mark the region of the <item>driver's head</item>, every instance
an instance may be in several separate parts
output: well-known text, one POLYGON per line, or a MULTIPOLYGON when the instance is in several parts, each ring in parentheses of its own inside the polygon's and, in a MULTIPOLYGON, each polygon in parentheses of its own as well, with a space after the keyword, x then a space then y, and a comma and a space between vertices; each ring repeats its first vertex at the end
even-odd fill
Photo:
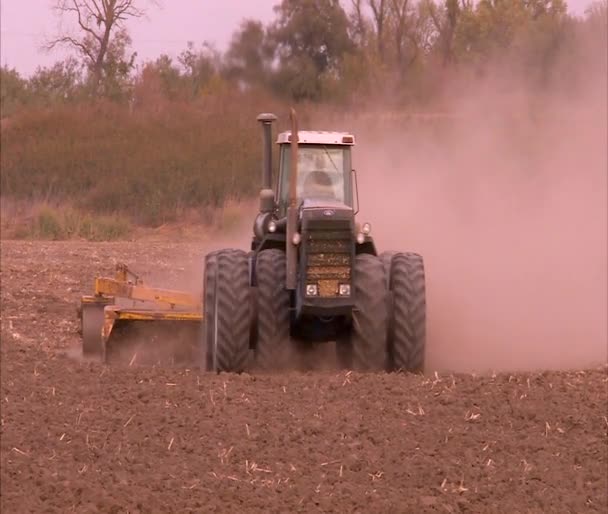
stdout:
POLYGON ((306 177, 303 186, 303 195, 306 197, 335 197, 333 185, 330 175, 323 171, 312 171, 306 177))
POLYGON ((316 154, 314 158, 315 162, 314 162, 316 171, 317 170, 323 170, 327 169, 326 166, 326 161, 323 155, 319 154, 316 154))

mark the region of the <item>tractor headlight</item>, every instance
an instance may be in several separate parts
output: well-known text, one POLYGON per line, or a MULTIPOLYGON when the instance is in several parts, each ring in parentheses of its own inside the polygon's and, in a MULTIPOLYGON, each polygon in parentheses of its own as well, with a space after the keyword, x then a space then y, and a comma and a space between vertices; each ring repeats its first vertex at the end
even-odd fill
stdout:
POLYGON ((306 295, 309 296, 317 296, 318 294, 318 288, 316 284, 307 284, 306 287, 306 295))
POLYGON ((363 223, 361 230, 364 235, 369 235, 371 232, 371 224, 368 222, 364 222, 366 223, 363 223))
POLYGON ((301 241, 301 237, 300 233, 296 232, 293 235, 292 239, 292 243, 297 246, 301 241))
POLYGON ((340 284, 339 287, 339 295, 342 296, 350 296, 351 292, 351 289, 350 284, 340 284))
POLYGON ((363 244, 365 240, 365 235, 361 232, 357 234, 356 239, 357 243, 359 244, 363 244))
POLYGON ((272 220, 268 223, 268 230, 271 234, 272 233, 276 232, 277 228, 277 224, 276 221, 272 220))

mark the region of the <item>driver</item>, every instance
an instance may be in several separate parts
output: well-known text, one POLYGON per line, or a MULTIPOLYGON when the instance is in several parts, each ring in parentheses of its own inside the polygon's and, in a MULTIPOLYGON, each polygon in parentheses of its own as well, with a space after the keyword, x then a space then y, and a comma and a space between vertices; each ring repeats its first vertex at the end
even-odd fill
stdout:
POLYGON ((335 193, 332 180, 329 174, 324 171, 310 171, 306 177, 303 186, 303 195, 306 199, 312 197, 319 198, 327 198, 336 199, 335 193))

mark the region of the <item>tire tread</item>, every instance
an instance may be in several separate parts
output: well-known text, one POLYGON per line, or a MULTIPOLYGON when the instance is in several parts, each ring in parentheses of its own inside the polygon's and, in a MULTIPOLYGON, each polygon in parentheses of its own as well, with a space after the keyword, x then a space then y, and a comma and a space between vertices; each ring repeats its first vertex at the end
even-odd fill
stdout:
POLYGON ((248 256, 244 251, 229 249, 217 252, 215 256, 211 256, 206 262, 210 267, 205 279, 206 290, 205 295, 206 302, 210 302, 205 309, 206 319, 205 333, 207 344, 207 367, 213 371, 234 372, 240 373, 245 370, 248 361, 251 311, 248 256), (214 334, 217 329, 217 341, 213 346, 214 334))
POLYGON ((279 370, 286 368, 287 364, 290 339, 289 306, 289 292, 286 288, 286 258, 283 251, 275 249, 263 250, 258 254, 256 268, 258 295, 257 344, 256 351, 256 365, 264 371, 279 370))
POLYGON ((392 265, 391 278, 391 286, 393 297, 393 317, 391 341, 394 369, 410 372, 423 372, 425 363, 426 329, 426 297, 424 264, 421 256, 414 253, 399 253, 394 256, 392 265))
POLYGON ((388 290, 383 263, 381 259, 372 255, 362 254, 355 257, 355 308, 353 314, 353 324, 351 337, 352 361, 352 367, 359 371, 379 371, 386 369, 387 353, 387 347, 386 342, 388 322, 388 290))

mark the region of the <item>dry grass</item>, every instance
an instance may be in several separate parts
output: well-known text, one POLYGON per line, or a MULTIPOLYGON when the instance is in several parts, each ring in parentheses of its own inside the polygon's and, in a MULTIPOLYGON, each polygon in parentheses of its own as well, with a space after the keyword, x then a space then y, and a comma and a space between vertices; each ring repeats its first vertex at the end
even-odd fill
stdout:
POLYGON ((96 104, 76 106, 59 106, 48 109, 23 111, 2 131, 1 184, 3 197, 20 201, 51 202, 55 205, 72 204, 79 212, 127 217, 137 226, 157 227, 167 223, 179 222, 191 212, 196 211, 203 222, 213 222, 205 218, 230 199, 237 201, 255 196, 260 179, 261 138, 255 119, 259 107, 235 104, 226 106, 219 102, 211 105, 172 105, 159 112, 144 109, 131 112, 126 107, 110 104, 96 104))
POLYGON ((165 223, 157 227, 147 227, 135 224, 127 215, 122 214, 106 215, 87 212, 65 203, 38 201, 18 201, 8 198, 0 198, 1 240, 73 240, 106 241, 131 240, 170 241, 201 240, 221 234, 229 235, 249 225, 255 214, 258 200, 227 200, 223 206, 198 210, 192 209, 184 213, 178 221, 165 223))
POLYGON ((8 199, 2 199, 1 203, 2 223, 2 239, 64 240, 73 239, 80 239, 92 241, 109 241, 127 239, 133 233, 133 228, 128 218, 120 215, 107 215, 85 212, 69 205, 56 205, 46 202, 35 203, 31 202, 15 202, 8 199))

